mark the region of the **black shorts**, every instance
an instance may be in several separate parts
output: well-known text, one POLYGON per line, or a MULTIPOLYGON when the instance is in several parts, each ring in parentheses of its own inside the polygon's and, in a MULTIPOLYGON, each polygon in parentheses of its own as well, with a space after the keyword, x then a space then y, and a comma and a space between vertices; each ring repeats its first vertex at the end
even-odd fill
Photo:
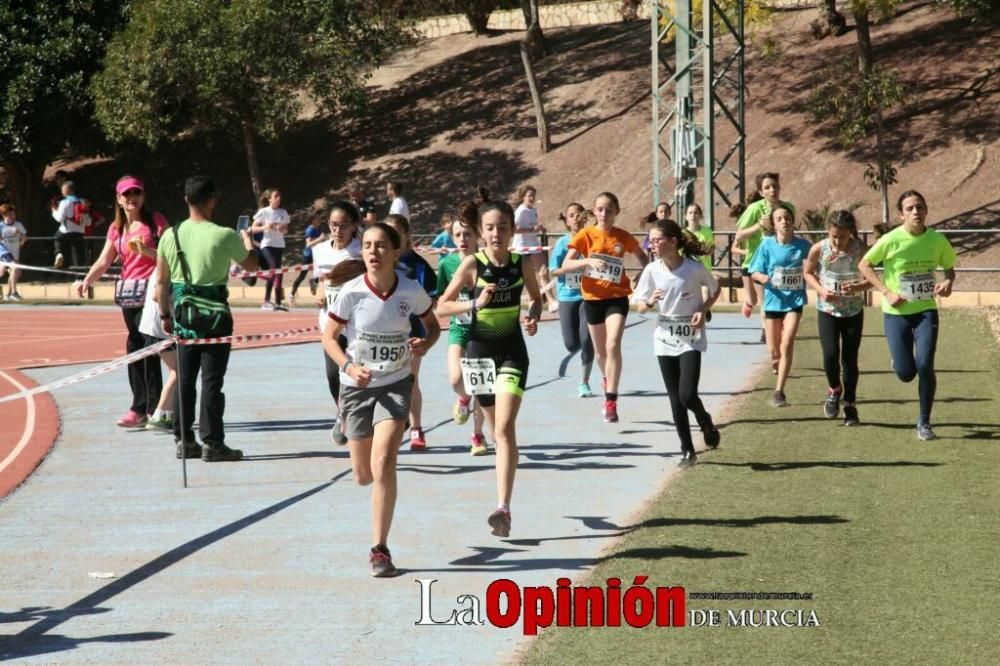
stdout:
POLYGON ((588 325, 595 325, 604 324, 608 315, 619 314, 626 318, 629 311, 629 300, 625 297, 602 300, 584 300, 584 311, 588 325))
MULTIPOLYGON (((473 339, 468 342, 465 357, 470 358, 489 358, 493 360, 496 368, 496 376, 495 389, 496 393, 506 393, 522 397, 526 388, 529 364, 526 346, 522 335, 501 345, 487 343, 473 339)), ((476 396, 481 406, 490 407, 495 404, 495 394, 476 396)))
POLYGON ((751 274, 748 268, 742 268, 741 266, 740 272, 743 277, 750 277, 751 274))
POLYGON ((779 320, 783 320, 789 312, 794 312, 800 315, 803 313, 803 308, 799 307, 789 311, 764 311, 765 319, 779 320))

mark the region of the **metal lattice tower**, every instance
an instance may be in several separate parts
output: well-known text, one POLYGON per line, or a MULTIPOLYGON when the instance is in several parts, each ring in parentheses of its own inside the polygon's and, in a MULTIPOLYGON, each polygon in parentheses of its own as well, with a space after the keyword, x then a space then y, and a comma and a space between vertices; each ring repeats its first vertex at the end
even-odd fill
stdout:
POLYGON ((745 165, 744 0, 702 0, 700 12, 695 12, 694 0, 672 0, 673 10, 662 0, 651 0, 653 151, 653 206, 664 199, 673 205, 675 219, 682 220, 687 204, 696 202, 696 186, 700 180, 705 223, 715 228, 715 208, 745 201, 745 165), (717 119, 724 130, 725 144, 718 141, 716 128, 717 119), (670 45, 664 41, 673 34, 673 59, 669 55, 670 45))

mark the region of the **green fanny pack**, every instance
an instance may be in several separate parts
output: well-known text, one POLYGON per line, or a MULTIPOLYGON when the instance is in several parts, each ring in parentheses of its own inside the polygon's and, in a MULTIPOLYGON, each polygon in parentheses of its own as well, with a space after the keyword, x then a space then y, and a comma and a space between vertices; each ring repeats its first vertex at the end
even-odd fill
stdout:
POLYGON ((231 335, 233 328, 232 315, 227 301, 228 289, 224 286, 202 286, 179 283, 173 283, 175 336, 185 339, 220 337, 231 335))
POLYGON ((183 339, 211 338, 229 336, 233 330, 233 319, 228 303, 228 289, 225 285, 209 286, 192 284, 189 267, 180 242, 178 227, 173 228, 178 258, 184 279, 183 283, 173 282, 172 286, 174 321, 174 335, 183 339))

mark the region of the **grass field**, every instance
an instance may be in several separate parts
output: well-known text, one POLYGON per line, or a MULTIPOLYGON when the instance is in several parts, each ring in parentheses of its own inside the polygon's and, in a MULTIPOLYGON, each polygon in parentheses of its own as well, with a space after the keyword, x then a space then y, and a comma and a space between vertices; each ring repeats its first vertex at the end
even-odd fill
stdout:
POLYGON ((995 637, 1000 594, 1000 353, 983 314, 962 310, 943 311, 937 358, 938 391, 933 420, 939 440, 925 443, 915 439, 916 383, 901 384, 890 370, 880 311, 869 309, 861 352, 860 428, 847 429, 821 415, 825 388, 814 311, 810 309, 801 329, 788 394, 790 406, 779 410, 766 404, 774 385, 768 372, 724 419, 722 446, 675 479, 641 515, 584 584, 597 585, 612 576, 622 578, 623 591, 636 575, 649 575, 648 587, 682 585, 689 592, 812 592, 813 601, 687 601, 687 609, 721 609, 722 626, 715 628, 551 628, 527 646, 518 659, 530 664, 605 663, 772 663, 1000 663, 1000 645, 995 637), (822 626, 802 628, 728 627, 725 611, 745 608, 814 610, 822 626))

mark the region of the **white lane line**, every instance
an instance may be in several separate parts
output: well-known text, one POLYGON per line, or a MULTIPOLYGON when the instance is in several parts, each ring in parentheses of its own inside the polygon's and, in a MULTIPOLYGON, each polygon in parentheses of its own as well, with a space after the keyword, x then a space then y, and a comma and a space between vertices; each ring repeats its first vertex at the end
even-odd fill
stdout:
MULTIPOLYGON (((25 401, 26 405, 26 411, 25 428, 19 441, 12 451, 8 454, 0 464, 0 473, 13 462, 28 444, 34 431, 36 409, 34 396, 28 396, 25 401)), ((22 384, 4 371, 0 370, 0 374, 10 382, 19 391, 27 390, 27 387, 22 384)))

